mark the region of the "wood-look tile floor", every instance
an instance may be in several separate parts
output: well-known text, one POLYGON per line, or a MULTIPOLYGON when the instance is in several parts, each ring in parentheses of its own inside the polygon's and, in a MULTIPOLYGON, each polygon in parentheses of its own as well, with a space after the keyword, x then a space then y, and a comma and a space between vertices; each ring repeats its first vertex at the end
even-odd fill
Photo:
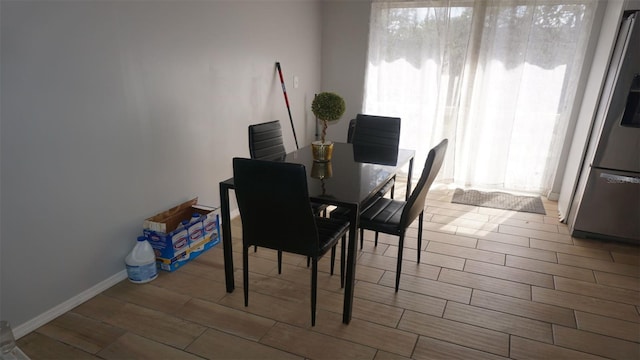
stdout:
POLYGON ((233 220, 236 292, 225 293, 222 244, 172 274, 164 272, 150 284, 136 285, 126 280, 18 340, 19 347, 33 359, 473 359, 640 359, 640 246, 570 237, 566 226, 558 222, 556 202, 545 201, 547 216, 454 204, 450 202, 453 190, 435 185, 428 197, 424 227, 421 264, 416 264, 417 223, 413 224, 405 249, 400 291, 394 292, 398 238, 381 234, 378 246, 374 248, 373 233, 365 232, 365 246, 358 254, 353 319, 349 325, 341 324, 343 295, 338 275, 329 276, 329 256, 320 261, 317 325, 310 327, 310 274, 305 258, 285 254, 282 274, 278 276, 275 252, 263 249, 251 254, 249 307, 243 307, 240 219, 233 220))

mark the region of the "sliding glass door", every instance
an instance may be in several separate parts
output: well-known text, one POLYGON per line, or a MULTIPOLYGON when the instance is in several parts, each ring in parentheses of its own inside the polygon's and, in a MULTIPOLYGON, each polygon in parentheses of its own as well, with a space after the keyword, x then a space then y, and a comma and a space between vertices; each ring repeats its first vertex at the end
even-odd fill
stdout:
POLYGON ((489 1, 452 0, 448 1, 377 1, 372 4, 368 60, 365 87, 364 113, 402 117, 401 147, 416 149, 418 153, 417 164, 421 163, 429 149, 445 137, 450 139, 449 153, 440 176, 459 185, 479 188, 517 190, 544 193, 550 188, 557 166, 572 110, 594 17, 597 1, 489 1))

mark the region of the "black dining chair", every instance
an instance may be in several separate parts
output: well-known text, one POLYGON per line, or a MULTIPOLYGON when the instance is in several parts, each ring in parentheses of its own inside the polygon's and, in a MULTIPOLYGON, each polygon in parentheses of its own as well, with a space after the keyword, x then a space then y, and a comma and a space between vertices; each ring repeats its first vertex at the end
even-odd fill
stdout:
MULTIPOLYGON (((285 159, 286 155, 286 151, 284 145, 282 133, 282 128, 279 120, 266 122, 257 124, 249 125, 248 129, 248 133, 250 157, 253 159, 277 161, 281 161, 285 159)), ((325 204, 312 202, 311 204, 315 214, 326 216, 328 205, 325 204)), ((279 251, 279 264, 278 269, 281 274, 281 254, 279 251)), ((257 245, 253 250, 257 252, 257 245)), ((308 267, 310 263, 310 259, 308 259, 308 267)))
POLYGON ((307 178, 305 166, 301 164, 234 158, 233 163, 234 186, 242 224, 244 301, 248 307, 248 287, 249 283, 248 250, 252 245, 278 250, 280 263, 282 251, 306 256, 311 259, 311 312, 312 326, 315 326, 316 310, 318 260, 331 249, 331 274, 333 274, 333 265, 335 258, 335 251, 338 240, 342 239, 341 262, 340 268, 341 286, 344 286, 344 262, 345 242, 350 223, 347 221, 315 216, 311 207, 307 185, 307 178))
MULTIPOLYGON (((370 152, 369 150, 374 149, 378 153, 398 154, 401 119, 397 117, 390 117, 362 114, 358 114, 355 119, 350 120, 348 131, 347 141, 353 144, 355 158, 358 148, 365 152, 370 152)), ((361 206, 361 213, 369 207, 380 197, 384 197, 388 193, 390 193, 390 198, 394 198, 394 193, 396 176, 395 175, 382 186, 382 188, 361 206)), ((336 208, 329 215, 334 218, 345 219, 349 218, 349 210, 345 208, 336 208)), ((362 249, 364 241, 363 234, 363 229, 360 229, 360 248, 362 249)), ((379 235, 376 232, 376 243, 379 235)))
MULTIPOLYGON (((353 129, 350 122, 351 139, 351 143, 362 148, 370 147, 378 149, 388 148, 390 153, 397 152, 399 147, 401 119, 397 117, 392 117, 363 114, 358 114, 354 120, 353 129)), ((382 196, 390 192, 391 199, 394 197, 395 181, 395 174, 382 188, 376 196, 382 196)))
MULTIPOLYGON (((250 125, 249 124, 248 131, 250 158, 254 159, 265 160, 282 161, 286 156, 286 151, 284 145, 281 125, 279 120, 275 120, 268 122, 250 125)), ((319 203, 311 203, 316 214, 322 214, 326 216, 327 205, 319 203)))
POLYGON ((353 141, 353 133, 354 133, 357 120, 358 119, 351 119, 348 126, 347 141, 347 143, 352 143, 353 141))
POLYGON ((279 120, 272 121, 258 124, 249 125, 248 130, 249 146, 250 156, 252 159, 271 160, 283 160, 286 155, 283 139, 281 125, 279 120))
POLYGON ((407 200, 403 201, 380 197, 360 214, 360 229, 376 231, 376 240, 375 245, 377 246, 377 232, 399 236, 395 290, 398 291, 401 272, 404 240, 407 228, 418 218, 418 229, 417 262, 420 263, 422 240, 422 231, 426 196, 442 165, 448 145, 448 139, 444 139, 430 151, 427 157, 424 168, 416 186, 407 200))

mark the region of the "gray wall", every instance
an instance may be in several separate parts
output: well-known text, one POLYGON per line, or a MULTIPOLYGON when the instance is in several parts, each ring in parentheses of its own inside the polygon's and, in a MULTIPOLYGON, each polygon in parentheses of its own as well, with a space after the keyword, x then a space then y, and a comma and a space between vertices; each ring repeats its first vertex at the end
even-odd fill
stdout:
POLYGON ((277 1, 77 2, 1 2, 1 148, 0 317, 19 327, 105 281, 123 278, 124 258, 132 247, 146 217, 198 195, 202 204, 219 206, 218 182, 231 176, 231 157, 248 156, 247 133, 248 124, 277 119, 282 120, 287 150, 295 148, 275 63, 281 61, 300 145, 313 141, 315 124, 309 109, 313 94, 320 90, 322 4, 316 1, 277 1), (299 76, 299 88, 293 87, 293 75, 299 76))
POLYGON ((329 91, 335 91, 344 97, 346 105, 345 114, 339 123, 331 125, 328 129, 328 138, 337 141, 346 141, 349 120, 362 110, 364 90, 364 82, 367 56, 370 13, 370 1, 366 0, 359 1, 338 1, 326 2, 323 9, 324 17, 322 32, 322 89, 329 91))

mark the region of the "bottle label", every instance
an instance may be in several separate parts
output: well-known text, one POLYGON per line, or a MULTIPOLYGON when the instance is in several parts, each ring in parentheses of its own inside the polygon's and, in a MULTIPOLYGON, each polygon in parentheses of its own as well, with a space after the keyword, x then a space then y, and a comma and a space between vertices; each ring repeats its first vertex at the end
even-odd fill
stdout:
POLYGON ((155 262, 153 262, 148 264, 136 266, 126 265, 128 276, 130 281, 135 282, 146 282, 154 279, 157 275, 157 268, 155 262))
POLYGON ((178 251, 184 249, 188 246, 189 242, 189 236, 187 230, 188 229, 184 229, 177 233, 178 234, 173 235, 173 247, 175 251, 178 251))

